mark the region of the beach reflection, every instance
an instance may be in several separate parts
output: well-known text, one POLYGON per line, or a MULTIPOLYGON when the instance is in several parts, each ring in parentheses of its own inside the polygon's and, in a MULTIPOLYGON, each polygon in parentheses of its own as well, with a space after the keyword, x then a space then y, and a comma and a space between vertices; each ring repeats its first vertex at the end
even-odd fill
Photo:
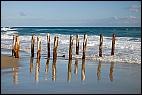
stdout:
POLYGON ((30 73, 32 73, 33 69, 33 59, 35 58, 31 57, 30 60, 30 73))
POLYGON ((99 62, 97 70, 97 77, 99 81, 101 78, 101 61, 99 59, 99 62))
POLYGON ((70 81, 71 79, 71 70, 72 60, 69 60, 68 63, 68 71, 67 80, 70 81))
POLYGON ((85 80, 86 76, 85 75, 85 59, 82 60, 82 64, 81 75, 81 80, 85 80))
POLYGON ((13 74, 13 82, 14 84, 18 84, 18 73, 19 67, 16 67, 16 66, 12 68, 13 74))
POLYGON ((110 81, 113 81, 113 74, 114 62, 112 60, 110 67, 110 71, 109 75, 110 81))
POLYGON ((48 75, 47 77, 48 73, 49 63, 49 58, 48 58, 46 63, 45 70, 45 80, 47 80, 47 79, 48 75))
POLYGON ((74 67, 74 72, 76 76, 77 79, 78 67, 78 59, 76 57, 75 61, 75 65, 74 63, 75 69, 74 67))
POLYGON ((56 79, 56 59, 53 59, 52 68, 52 80, 55 81, 56 79))
POLYGON ((40 65, 40 61, 37 59, 35 70, 35 78, 36 82, 39 82, 39 77, 40 65))

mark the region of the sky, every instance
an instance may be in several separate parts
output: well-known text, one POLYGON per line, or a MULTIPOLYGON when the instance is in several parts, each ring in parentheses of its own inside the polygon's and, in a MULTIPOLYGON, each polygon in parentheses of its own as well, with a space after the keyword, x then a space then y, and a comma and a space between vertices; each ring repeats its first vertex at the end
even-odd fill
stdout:
POLYGON ((140 27, 141 25, 141 1, 1 1, 1 26, 101 26, 123 26, 121 27, 128 26, 134 26, 140 27))

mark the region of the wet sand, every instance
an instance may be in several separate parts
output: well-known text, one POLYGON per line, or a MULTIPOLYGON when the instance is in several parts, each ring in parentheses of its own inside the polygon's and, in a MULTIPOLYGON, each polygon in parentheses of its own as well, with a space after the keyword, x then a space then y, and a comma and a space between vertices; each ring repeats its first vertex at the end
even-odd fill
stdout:
POLYGON ((1 55, 1 69, 11 68, 15 67, 20 66, 19 62, 18 61, 20 60, 11 56, 5 55, 1 55))
POLYGON ((1 68, 6 68, 1 70, 1 93, 4 94, 22 94, 20 93, 26 94, 30 93, 35 94, 39 93, 44 94, 76 94, 88 94, 86 93, 95 94, 140 94, 141 92, 141 65, 139 64, 125 64, 115 63, 113 62, 107 63, 99 61, 87 60, 83 61, 79 59, 70 61, 58 58, 55 62, 53 59, 48 60, 42 57, 39 63, 38 64, 36 59, 31 59, 30 57, 26 56, 20 59, 16 59, 9 56, 1 55, 1 68), (20 64, 22 64, 22 67, 19 67, 20 64))

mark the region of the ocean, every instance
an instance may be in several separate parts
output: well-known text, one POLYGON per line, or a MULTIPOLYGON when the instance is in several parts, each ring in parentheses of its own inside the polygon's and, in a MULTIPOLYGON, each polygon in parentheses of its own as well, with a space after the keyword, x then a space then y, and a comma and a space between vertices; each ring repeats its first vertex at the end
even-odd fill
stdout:
MULTIPOLYGON (((1 32, 1 49, 11 49, 12 44, 13 34, 18 34, 20 38, 20 50, 26 52, 28 56, 29 54, 30 56, 31 38, 32 34, 35 34, 35 36, 41 36, 42 42, 42 46, 41 57, 46 58, 47 56, 47 33, 50 33, 51 45, 51 56, 52 58, 53 44, 54 40, 54 36, 58 36, 59 38, 59 45, 57 51, 58 51, 57 55, 60 56, 65 55, 65 59, 69 58, 68 57, 69 41, 69 37, 71 34, 74 38, 73 45, 73 57, 75 57, 75 45, 76 43, 75 38, 78 33, 80 41, 79 57, 80 56, 82 56, 82 51, 83 47, 82 45, 83 39, 83 35, 86 34, 87 34, 88 38, 86 54, 87 58, 91 59, 92 60, 96 60, 100 57, 98 57, 99 45, 99 35, 102 34, 104 38, 103 43, 103 47, 102 51, 103 56, 102 60, 104 61, 108 61, 110 62, 112 60, 116 62, 125 63, 134 63, 141 64, 141 27, 10 27, 17 30, 13 31, 3 32, 1 32), (111 40, 113 32, 116 35, 115 54, 113 58, 110 56, 111 52, 111 46, 112 40, 111 40)), ((3 54, 7 54, 11 55, 11 52, 6 51, 2 51, 3 54)), ((36 44, 35 45, 35 49, 37 49, 36 48, 36 44)), ((36 51, 37 50, 35 50, 35 55, 36 53, 36 51)))

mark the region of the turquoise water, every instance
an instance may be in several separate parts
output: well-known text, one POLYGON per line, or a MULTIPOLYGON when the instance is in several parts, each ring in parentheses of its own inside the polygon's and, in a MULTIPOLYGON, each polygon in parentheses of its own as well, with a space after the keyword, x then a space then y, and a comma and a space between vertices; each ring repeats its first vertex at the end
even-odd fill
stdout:
POLYGON ((77 34, 82 35, 86 33, 88 35, 98 35, 103 34, 104 36, 111 37, 113 32, 114 33, 118 36, 116 37, 130 37, 141 38, 141 27, 14 27, 12 28, 16 28, 18 32, 18 34, 22 36, 23 35, 32 35, 34 33, 36 35, 42 34, 41 35, 43 34, 41 33, 46 33, 55 34, 53 33, 60 34, 68 35, 72 34, 70 35, 75 35, 77 34))
MULTIPOLYGON (((141 64, 141 27, 11 27, 16 30, 14 31, 1 32, 1 48, 11 49, 12 44, 13 34, 18 34, 20 39, 20 50, 27 52, 30 56, 31 35, 34 34, 35 34, 35 41, 37 40, 36 38, 37 36, 41 36, 41 40, 42 44, 41 49, 42 47, 42 53, 41 53, 43 57, 47 57, 47 33, 50 33, 51 43, 51 58, 52 56, 53 47, 54 41, 54 37, 57 36, 59 37, 58 56, 60 56, 65 55, 66 59, 68 59, 69 39, 70 35, 72 35, 74 40, 73 43, 73 56, 75 56, 76 34, 80 35, 79 36, 79 43, 80 47, 79 52, 79 56, 82 56, 82 48, 83 36, 85 33, 89 36, 87 37, 88 39, 87 45, 86 56, 89 58, 98 58, 99 47, 100 41, 99 43, 100 37, 99 35, 102 33, 103 37, 103 47, 102 52, 104 60, 105 61, 111 62, 111 58, 110 53, 111 55, 112 34, 113 32, 116 36, 115 53, 114 59, 116 59, 112 61, 119 62, 134 63, 141 64)), ((35 55, 36 53, 36 44, 35 46, 35 55)), ((9 52, 6 53, 9 54, 9 52)))

